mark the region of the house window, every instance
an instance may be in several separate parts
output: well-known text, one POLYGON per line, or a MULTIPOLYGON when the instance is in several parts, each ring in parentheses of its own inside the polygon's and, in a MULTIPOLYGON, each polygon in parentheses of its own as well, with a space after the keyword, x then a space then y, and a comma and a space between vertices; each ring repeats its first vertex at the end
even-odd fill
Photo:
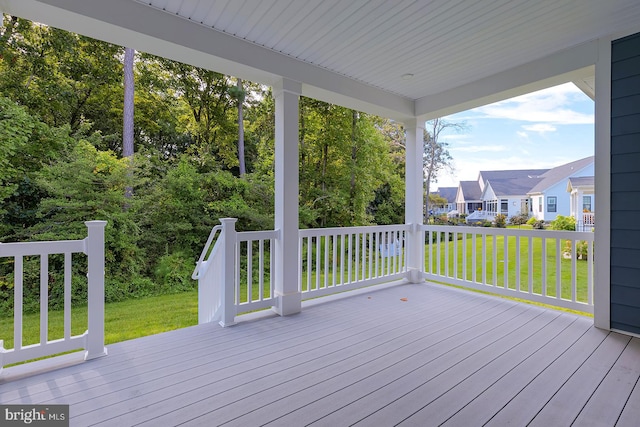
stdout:
POLYGON ((507 213, 508 215, 508 200, 501 200, 501 213, 506 215, 507 213))
POLYGON ((543 210, 543 205, 542 207, 543 202, 542 197, 539 197, 538 200, 539 201, 538 212, 542 212, 543 210))
POLYGON ((547 211, 551 213, 553 212, 553 213, 557 212, 557 197, 555 196, 548 196, 547 199, 547 211))
POLYGON ((591 196, 583 196, 583 212, 591 212, 592 208, 592 205, 591 196))

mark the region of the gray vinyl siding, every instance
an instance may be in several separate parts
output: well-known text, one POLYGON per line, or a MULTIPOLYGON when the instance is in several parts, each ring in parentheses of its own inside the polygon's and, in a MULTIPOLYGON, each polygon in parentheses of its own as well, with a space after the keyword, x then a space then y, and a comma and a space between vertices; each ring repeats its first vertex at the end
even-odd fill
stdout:
POLYGON ((634 333, 640 333, 640 33, 612 42, 611 159, 611 328, 634 333))

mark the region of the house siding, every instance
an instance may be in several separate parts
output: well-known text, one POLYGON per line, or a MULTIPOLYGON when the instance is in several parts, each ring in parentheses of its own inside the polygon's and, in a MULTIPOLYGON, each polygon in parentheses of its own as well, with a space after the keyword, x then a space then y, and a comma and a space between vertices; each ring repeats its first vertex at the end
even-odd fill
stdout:
POLYGON ((610 299, 611 319, 611 328, 633 333, 640 334, 640 239, 640 178, 640 110, 640 33, 612 42, 611 93, 611 251, 610 259, 611 287, 610 299))

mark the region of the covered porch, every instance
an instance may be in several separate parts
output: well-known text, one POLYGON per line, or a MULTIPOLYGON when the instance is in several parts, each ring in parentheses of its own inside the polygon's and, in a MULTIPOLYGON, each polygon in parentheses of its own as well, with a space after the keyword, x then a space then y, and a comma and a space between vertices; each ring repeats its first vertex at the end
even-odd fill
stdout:
MULTIPOLYGON (((578 1, 542 2, 481 1, 469 9, 465 2, 343 2, 318 2, 319 12, 307 3, 258 2, 243 12, 240 2, 53 0, 5 0, 1 11, 272 86, 275 103, 275 230, 241 234, 228 227, 212 252, 205 250, 194 276, 201 279, 200 326, 108 346, 108 357, 99 339, 91 344, 86 363, 78 353, 5 369, 1 375, 0 403, 70 403, 73 425, 275 424, 464 425, 512 423, 516 425, 635 425, 640 411, 640 352, 638 339, 640 304, 636 264, 638 244, 629 238, 627 217, 634 217, 637 188, 621 183, 616 174, 637 174, 637 165, 623 159, 637 152, 632 139, 638 128, 619 117, 636 118, 639 69, 633 55, 640 11, 634 0, 582 4, 578 1), (424 226, 422 152, 424 121, 572 80, 596 99, 596 186, 599 197, 599 226, 594 233, 532 235, 514 230, 500 235, 486 231, 424 226), (351 230, 298 230, 298 109, 300 96, 308 96, 401 121, 406 130, 406 223, 351 230), (432 284, 434 280, 589 312, 594 319, 432 284), (563 246, 569 240, 568 291, 559 273, 549 282, 536 282, 536 272, 563 268, 563 246), (360 290, 346 298, 306 302, 302 299, 390 281, 383 289, 360 290), (432 36, 427 54, 418 54, 418 42, 438 17, 449 37, 432 36), (586 246, 584 288, 579 287, 577 252, 579 242, 586 246), (269 307, 267 318, 251 322, 239 312, 269 307), (243 284, 239 271, 259 271, 256 297, 251 273, 243 284), (338 39, 318 36, 315 25, 330 27, 338 39), (542 247, 542 264, 533 259, 533 245, 542 247), (613 44, 630 36, 633 42, 614 51, 613 44), (379 52, 382 44, 395 61, 386 60, 379 52), (612 59, 625 64, 612 74, 612 59), (432 59, 449 60, 433 68, 432 59), (242 258, 258 262, 240 267, 242 258), (216 282, 205 280, 214 270, 216 282), (255 38, 253 27, 264 30, 255 38)), ((100 304, 97 300, 88 336, 100 338, 100 304)), ((88 250, 79 243, 74 252, 88 250)))
POLYGON ((111 345, 109 356, 84 362, 78 353, 6 369, 0 384, 0 403, 70 404, 71 425, 241 425, 423 425, 541 425, 572 425, 635 426, 640 412, 640 339, 592 328, 593 319, 439 285, 398 282, 347 296, 307 303, 300 314, 282 317, 272 314, 260 319, 243 317, 234 328, 222 328, 212 323, 111 345))

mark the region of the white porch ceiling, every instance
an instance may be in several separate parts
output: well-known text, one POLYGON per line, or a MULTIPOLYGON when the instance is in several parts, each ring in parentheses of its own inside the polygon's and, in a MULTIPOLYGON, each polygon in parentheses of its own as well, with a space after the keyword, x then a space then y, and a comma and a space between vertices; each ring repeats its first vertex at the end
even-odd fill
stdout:
POLYGON ((0 0, 0 9, 6 12, 131 47, 267 84, 282 76, 302 83, 304 94, 396 118, 427 115, 469 107, 565 81, 576 81, 584 91, 593 83, 593 64, 597 58, 596 40, 601 37, 632 30, 640 21, 640 1, 631 0, 207 0, 0 0))

